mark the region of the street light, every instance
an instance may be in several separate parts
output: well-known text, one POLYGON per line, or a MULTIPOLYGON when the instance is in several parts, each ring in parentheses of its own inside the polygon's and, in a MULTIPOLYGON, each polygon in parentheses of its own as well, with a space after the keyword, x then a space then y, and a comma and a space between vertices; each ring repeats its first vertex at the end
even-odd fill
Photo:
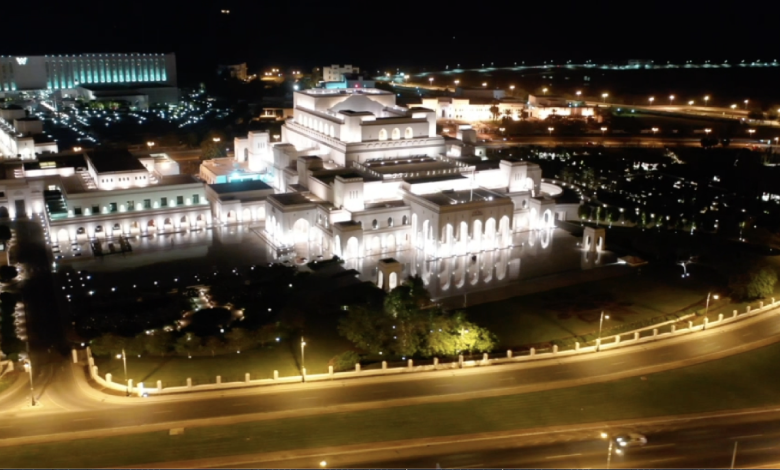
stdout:
POLYGON ((705 128, 704 130, 707 135, 710 135, 708 134, 712 131, 711 130, 710 128, 705 128))
POLYGON ((599 330, 597 342, 596 351, 600 351, 601 341, 601 335, 603 323, 604 319, 609 319, 609 315, 605 315, 604 311, 601 312, 599 330))
POLYGON ((487 82, 483 82, 482 85, 484 87, 488 86, 487 85, 487 82))
POLYGON ((121 357, 123 361, 124 371, 124 378, 126 385, 126 396, 130 396, 130 391, 128 379, 127 374, 127 365, 125 349, 123 347, 120 354, 117 355, 117 360, 121 357))
POLYGON ((733 104, 729 107, 733 110, 736 109, 737 105, 735 104, 733 104))
POLYGON ((29 359, 24 363, 24 367, 27 372, 28 372, 30 388, 31 398, 31 406, 35 407, 36 405, 33 383, 32 368, 30 360, 29 359))
POLYGON ((606 98, 609 96, 608 93, 604 93, 601 95, 603 99, 603 103, 607 102, 606 101, 606 98))
POLYGON ((78 147, 73 147, 73 151, 76 152, 80 152, 82 149, 82 147, 80 147, 76 146, 78 147))
POLYGON ((601 127, 600 129, 602 133, 602 137, 604 137, 604 134, 607 129, 607 127, 601 127))
POLYGON ((756 131, 755 129, 749 129, 748 132, 751 136, 751 138, 756 131))
POLYGON ((601 438, 604 439, 608 439, 609 441, 608 449, 607 462, 606 468, 610 470, 612 452, 613 450, 613 441, 610 437, 608 433, 604 432, 601 433, 601 438))
POLYGON ((554 127, 548 127, 549 134, 551 137, 551 134, 554 129, 554 127))
POLYGON ((305 381, 305 362, 304 349, 306 345, 306 342, 304 341, 304 337, 301 337, 301 367, 302 381, 306 382, 305 381))
POLYGON ((434 80, 434 78, 432 77, 430 77, 429 80, 430 85, 432 86, 432 84, 434 80))
POLYGON ((706 107, 708 103, 709 98, 710 99, 709 95, 708 95, 704 97, 705 105, 706 107))
POLYGON ((689 106, 692 106, 694 103, 693 99, 692 101, 691 99, 688 103, 689 106))
POLYGON ((717 294, 712 295, 711 292, 708 292, 708 294, 706 302, 705 313, 705 318, 707 316, 711 295, 714 300, 718 300, 719 299, 719 295, 717 294))
POLYGON ((454 80, 454 84, 457 86, 458 84, 459 86, 460 80, 454 80))
POLYGON ((547 95, 546 94, 548 90, 549 89, 545 87, 545 88, 542 89, 543 93, 543 94, 547 95))
POLYGON ((578 98, 580 97, 582 92, 580 91, 576 91, 576 93, 575 93, 578 98))
POLYGON ((221 141, 221 138, 219 137, 214 137, 212 138, 213 142, 217 143, 221 141))
POLYGON ((654 135, 655 136, 657 132, 660 129, 656 127, 654 127, 651 129, 654 135))
POLYGON ((147 142, 147 146, 151 149, 155 146, 155 142, 149 141, 147 142))
POLYGON ((745 108, 747 111, 747 108, 749 100, 747 98, 746 100, 744 100, 745 108))
POLYGON ((650 97, 649 100, 650 105, 652 106, 652 105, 654 101, 654 97, 650 97))
POLYGON ((670 103, 671 106, 672 104, 672 103, 675 97, 675 95, 670 95, 669 97, 670 103))

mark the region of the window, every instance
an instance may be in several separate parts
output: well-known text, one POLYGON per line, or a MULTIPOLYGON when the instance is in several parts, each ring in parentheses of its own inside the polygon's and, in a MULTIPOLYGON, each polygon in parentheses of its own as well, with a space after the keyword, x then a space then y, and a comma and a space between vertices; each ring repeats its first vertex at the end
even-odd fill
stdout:
POLYGON ((161 200, 161 207, 166 207, 168 206, 168 202, 167 197, 162 197, 161 200))
POLYGON ((150 199, 145 199, 144 202, 144 209, 150 209, 152 208, 152 204, 150 199))
POLYGON ((100 212, 100 207, 96 205, 94 206, 92 206, 92 211, 90 212, 94 215, 95 214, 99 214, 100 212))
POLYGON ((192 199, 193 203, 194 204, 198 204, 200 203, 199 196, 198 194, 194 194, 192 199))
POLYGON ((117 203, 113 202, 109 203, 109 212, 117 212, 117 203))
POLYGON ((4 198, 5 197, 5 193, 2 191, 0 191, 0 198, 4 198))
POLYGON ((402 219, 402 224, 404 225, 408 225, 408 218, 405 214, 402 219))
POLYGON ((127 201, 127 209, 128 211, 135 210, 135 202, 133 201, 127 201))
POLYGON ((378 227, 378 222, 375 218, 372 222, 372 225, 373 229, 377 229, 378 227))
POLYGON ((74 207, 74 214, 78 216, 82 215, 82 208, 80 207, 74 207))
POLYGON ((176 201, 177 206, 183 205, 184 204, 184 200, 183 196, 177 196, 176 201))
POLYGON ((393 227, 394 225, 394 221, 392 217, 389 217, 388 220, 388 225, 389 227, 393 227))

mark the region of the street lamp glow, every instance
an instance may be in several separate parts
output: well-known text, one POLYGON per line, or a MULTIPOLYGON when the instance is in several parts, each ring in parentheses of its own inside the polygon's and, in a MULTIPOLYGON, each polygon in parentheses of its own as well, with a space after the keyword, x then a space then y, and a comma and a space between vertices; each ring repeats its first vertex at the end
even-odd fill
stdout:
POLYGON ((709 95, 708 95, 704 97, 705 105, 706 107, 708 103, 709 98, 710 99, 709 95))
POLYGON ((688 103, 689 106, 692 106, 694 103, 693 99, 692 101, 691 99, 688 103))
POLYGON ((433 81, 435 80, 433 79, 435 78, 431 77, 430 76, 429 81, 432 86, 433 81))
POLYGON ((149 141, 148 143, 147 141, 147 145, 150 149, 154 147, 155 146, 155 142, 149 141))
POLYGON ((575 93, 577 97, 580 97, 582 92, 580 91, 576 91, 576 93, 575 93))
POLYGON ((671 95, 669 96, 670 104, 671 106, 674 99, 675 99, 675 95, 671 95))
POLYGON ((658 132, 659 128, 655 127, 654 127, 651 129, 654 135, 658 132))
POLYGON ((487 85, 487 82, 483 82, 482 85, 484 87, 488 86, 487 85))
POLYGON ((601 127, 600 129, 602 133, 602 137, 607 129, 607 127, 601 127))
POLYGON ((750 100, 746 99, 744 100, 745 108, 746 110, 749 102, 749 101, 750 100))
POLYGON ((748 132, 751 136, 751 138, 756 131, 755 129, 749 129, 748 132))
POLYGON ((709 134, 712 130, 710 128, 705 128, 707 129, 704 129, 705 132, 708 136, 709 134))
POLYGON ((546 94, 548 90, 549 89, 545 87, 545 88, 542 89, 544 95, 545 94, 546 94))
POLYGON ((515 85, 510 85, 510 90, 514 90, 515 89, 515 85))
POLYGON ((454 84, 457 86, 460 82, 460 80, 454 80, 454 84))
POLYGON ((733 104, 729 107, 733 110, 736 109, 737 105, 735 104, 733 104))
POLYGON ((305 364, 304 360, 305 358, 304 353, 304 349, 306 345, 306 343, 303 336, 302 338, 301 336, 301 371, 302 381, 305 381, 305 364))
POLYGON ((603 99, 604 104, 606 102, 606 98, 609 96, 608 93, 604 93, 601 95, 603 99))
POLYGON ((650 97, 649 100, 650 105, 652 105, 654 101, 654 97, 650 97))
POLYGON ((554 129, 554 127, 548 127, 548 131, 549 131, 551 137, 551 134, 554 129))
POLYGON ((321 461, 319 465, 321 466, 319 467, 323 467, 323 468, 327 466, 327 463, 324 459, 323 461, 321 461))

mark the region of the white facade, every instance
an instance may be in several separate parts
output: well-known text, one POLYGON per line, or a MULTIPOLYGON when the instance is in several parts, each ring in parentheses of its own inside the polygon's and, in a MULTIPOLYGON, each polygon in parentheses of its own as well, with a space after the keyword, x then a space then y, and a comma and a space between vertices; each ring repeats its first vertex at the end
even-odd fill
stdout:
POLYGON ((473 122, 492 120, 496 118, 507 117, 518 121, 523 116, 523 112, 526 108, 524 103, 516 100, 492 100, 451 97, 439 97, 437 98, 422 98, 422 103, 420 107, 434 110, 437 118, 444 119, 455 119, 473 122), (491 110, 493 106, 497 107, 498 113, 494 116, 491 110))
POLYGON ((36 154, 55 153, 59 152, 57 143, 46 139, 42 138, 42 123, 38 120, 32 120, 21 118, 14 118, 13 124, 0 117, 0 156, 7 158, 13 158, 30 159, 34 158, 36 154))

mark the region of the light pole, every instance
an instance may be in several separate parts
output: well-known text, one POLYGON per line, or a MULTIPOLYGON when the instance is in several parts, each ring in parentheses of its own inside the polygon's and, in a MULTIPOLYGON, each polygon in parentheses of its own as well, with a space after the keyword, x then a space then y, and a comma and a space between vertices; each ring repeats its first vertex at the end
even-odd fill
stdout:
POLYGON ((709 136, 709 135, 712 130, 709 128, 705 128, 704 130, 707 136, 709 136))
POLYGON ((744 99, 745 110, 747 110, 748 105, 749 101, 747 98, 745 101, 744 99))
POLYGON ((709 305, 710 301, 710 297, 711 297, 715 300, 717 300, 719 299, 719 295, 717 294, 712 295, 711 292, 708 292, 707 301, 706 299, 705 315, 705 319, 708 312, 709 305))
POLYGON ((155 142, 149 141, 147 142, 147 146, 148 146, 151 151, 155 145, 155 142))
POLYGON ((579 91, 576 91, 576 93, 575 93, 578 99, 581 97, 581 93, 583 92, 579 91))
POLYGON ((604 136, 604 134, 607 129, 607 127, 601 127, 600 129, 602 133, 602 139, 604 136))
POLYGON ((130 391, 128 379, 127 374, 127 365, 125 349, 123 347, 122 350, 121 355, 117 355, 117 358, 122 358, 123 362, 124 374, 124 378, 126 385, 126 396, 130 396, 130 391))
POLYGON ((751 139, 756 131, 755 129, 749 129, 748 131, 749 135, 750 133, 751 139))
POLYGON ((669 98, 670 102, 670 106, 671 106, 675 97, 674 95, 670 95, 669 98))
POLYGON ((606 103, 606 98, 609 96, 608 93, 604 93, 601 95, 603 99, 603 103, 606 103))
POLYGON ((457 88, 458 84, 459 86, 460 80, 454 80, 454 83, 457 88))
POLYGON ((546 94, 548 90, 548 88, 544 87, 546 88, 542 88, 544 89, 542 90, 544 95, 546 95, 546 94))
POLYGON ((306 382, 305 381, 305 360, 304 349, 306 345, 306 342, 304 341, 304 337, 301 337, 301 367, 302 381, 306 382))
POLYGON ((429 83, 432 88, 432 82, 433 84, 434 78, 432 77, 429 78, 429 83))
MULTIPOLYGON (((596 351, 600 351, 601 341, 601 336, 603 324, 604 319, 609 319, 609 315, 605 315, 604 311, 601 312, 599 330, 597 342, 596 351)), ((610 448, 611 450, 611 445, 610 448)))
POLYGON ((34 393, 33 379, 32 372, 32 366, 29 358, 24 364, 25 369, 28 373, 30 387, 31 399, 31 406, 35 407, 36 403, 34 393))
POLYGON ((693 106, 694 105, 694 101, 692 100, 691 99, 688 103, 689 106, 693 106))
POLYGON ((708 94, 707 96, 704 97, 705 104, 705 108, 707 106, 709 99, 710 98, 708 94))
POLYGON ((550 137, 551 137, 551 134, 554 129, 554 127, 548 127, 548 129, 550 137))
POLYGON ((649 103, 651 107, 654 101, 654 97, 650 97, 649 99, 649 103))
POLYGON ((650 130, 652 130, 654 136, 655 136, 659 129, 660 128, 654 127, 650 130))

